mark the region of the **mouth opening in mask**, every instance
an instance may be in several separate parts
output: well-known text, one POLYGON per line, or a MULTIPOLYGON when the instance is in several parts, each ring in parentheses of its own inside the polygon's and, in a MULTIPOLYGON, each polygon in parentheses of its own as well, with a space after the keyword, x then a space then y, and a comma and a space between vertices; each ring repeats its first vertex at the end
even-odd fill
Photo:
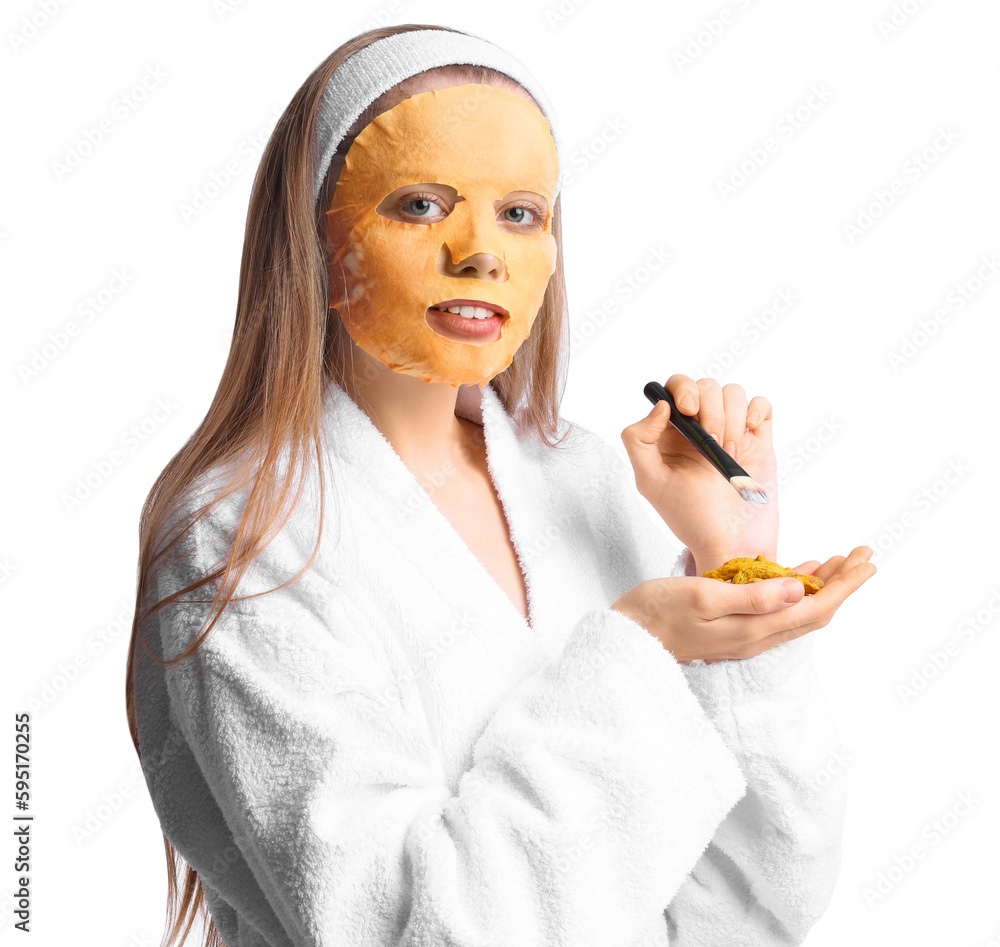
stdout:
POLYGON ((509 313, 504 308, 494 304, 478 300, 464 299, 453 299, 443 301, 427 309, 426 320, 428 324, 438 334, 456 341, 487 343, 498 341, 503 324, 509 320, 509 313))

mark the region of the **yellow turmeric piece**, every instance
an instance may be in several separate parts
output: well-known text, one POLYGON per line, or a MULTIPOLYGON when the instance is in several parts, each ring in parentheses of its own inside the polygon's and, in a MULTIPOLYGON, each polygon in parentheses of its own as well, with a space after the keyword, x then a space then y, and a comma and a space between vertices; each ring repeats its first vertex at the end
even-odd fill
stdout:
POLYGON ((797 573, 769 560, 762 554, 754 558, 740 557, 729 560, 719 568, 703 573, 703 577, 726 581, 730 581, 734 584, 744 584, 774 577, 791 577, 799 579, 805 587, 805 594, 813 594, 825 585, 822 580, 815 576, 797 573))

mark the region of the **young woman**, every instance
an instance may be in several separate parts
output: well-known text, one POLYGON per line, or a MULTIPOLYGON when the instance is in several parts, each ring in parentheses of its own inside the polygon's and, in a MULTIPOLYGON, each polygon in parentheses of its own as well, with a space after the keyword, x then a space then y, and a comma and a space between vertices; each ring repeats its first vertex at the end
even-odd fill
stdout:
MULTIPOLYGON (((338 49, 308 78, 276 125, 251 193, 233 346, 217 394, 204 422, 158 478, 143 510, 138 594, 127 681, 128 718, 167 849, 171 944, 203 913, 210 943, 237 946, 487 945, 799 944, 828 903, 836 879, 843 814, 842 783, 827 769, 838 742, 810 665, 810 631, 825 626, 844 599, 874 573, 868 548, 795 568, 821 576, 826 587, 805 599, 798 579, 727 585, 699 575, 737 555, 777 554, 777 504, 747 505, 668 424, 665 404, 623 431, 631 472, 597 435, 558 416, 567 329, 560 239, 558 145, 550 104, 519 61, 484 40, 444 28, 407 26, 364 33, 338 49), (182 898, 176 869, 187 863, 182 898)), ((770 403, 737 387, 673 374, 666 386, 774 494, 770 403)))

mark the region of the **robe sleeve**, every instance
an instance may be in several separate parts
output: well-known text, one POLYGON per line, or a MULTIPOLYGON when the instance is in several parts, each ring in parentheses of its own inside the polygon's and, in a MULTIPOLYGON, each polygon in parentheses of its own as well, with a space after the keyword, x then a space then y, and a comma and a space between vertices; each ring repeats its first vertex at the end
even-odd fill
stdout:
MULTIPOLYGON (((232 603, 195 654, 161 671, 140 654, 136 696, 144 774, 164 834, 201 877, 222 939, 242 947, 417 947, 500 947, 629 947, 651 929, 664 930, 666 893, 679 891, 711 834, 746 791, 741 770, 672 656, 641 626, 609 607, 581 614, 553 659, 505 693, 475 743, 470 767, 451 784, 415 693, 398 685, 351 634, 349 611, 339 607, 336 589, 315 569, 282 590, 232 603)), ((211 515, 201 520, 158 575, 161 598, 215 567, 225 550, 227 530, 211 515)), ((197 635, 209 606, 190 602, 162 610, 149 623, 153 650, 174 656, 197 635)), ((285 553, 280 537, 258 559, 240 594, 273 588, 290 579, 304 563, 285 553)), ((209 584, 187 598, 212 599, 209 584)))
MULTIPOLYGON (((665 890, 666 918, 671 947, 782 947, 801 944, 830 901, 840 868, 840 854, 846 802, 846 778, 840 738, 811 661, 813 632, 747 659, 678 665, 713 726, 739 761, 748 786, 746 794, 719 824, 703 854, 679 886, 665 890)), ((661 575, 696 575, 690 550, 683 547, 677 558, 677 542, 653 508, 636 490, 630 465, 618 458, 619 470, 617 507, 628 524, 625 541, 635 555, 635 584, 661 575), (676 562, 671 572, 664 572, 663 562, 676 562)), ((606 467, 615 466, 617 453, 604 441, 606 467)))

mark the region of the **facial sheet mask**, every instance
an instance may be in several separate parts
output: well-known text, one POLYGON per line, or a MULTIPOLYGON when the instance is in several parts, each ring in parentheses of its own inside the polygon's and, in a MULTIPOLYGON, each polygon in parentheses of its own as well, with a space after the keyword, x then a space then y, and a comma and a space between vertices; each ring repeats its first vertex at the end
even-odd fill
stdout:
POLYGON ((558 178, 558 161, 548 122, 538 109, 515 92, 486 85, 470 84, 415 94, 380 115, 361 131, 349 149, 327 217, 330 243, 331 308, 337 309, 349 334, 362 349, 392 369, 431 382, 483 386, 509 366, 517 349, 528 337, 556 262, 557 248, 551 232, 551 216, 558 178), (428 309, 451 299, 477 300, 499 306, 507 312, 495 342, 458 341, 441 335, 428 325, 428 309), (487 266, 477 272, 460 264, 474 255, 487 266), (426 186, 435 184, 451 189, 443 202, 426 186), (542 215, 512 210, 529 203, 538 206, 542 215), (404 186, 408 191, 388 206, 385 199, 404 186), (414 214, 414 209, 426 214, 427 224, 414 214))

